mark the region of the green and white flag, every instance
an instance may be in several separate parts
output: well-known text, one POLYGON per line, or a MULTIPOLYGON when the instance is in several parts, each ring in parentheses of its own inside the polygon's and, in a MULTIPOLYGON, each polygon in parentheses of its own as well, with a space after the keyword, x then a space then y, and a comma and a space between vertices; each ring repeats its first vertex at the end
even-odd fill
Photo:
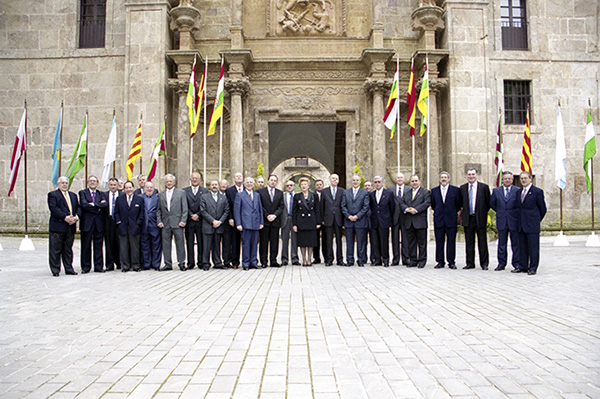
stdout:
POLYGON ((591 162, 592 159, 596 153, 596 145, 594 129, 592 121, 591 109, 588 110, 587 119, 584 152, 584 167, 587 186, 587 192, 590 193, 592 185, 592 177, 590 172, 591 162))
POLYGON ((84 119, 84 123, 76 146, 69 163, 65 174, 69 180, 69 190, 76 174, 84 168, 86 162, 87 152, 87 120, 88 116, 86 111, 86 115, 84 119))

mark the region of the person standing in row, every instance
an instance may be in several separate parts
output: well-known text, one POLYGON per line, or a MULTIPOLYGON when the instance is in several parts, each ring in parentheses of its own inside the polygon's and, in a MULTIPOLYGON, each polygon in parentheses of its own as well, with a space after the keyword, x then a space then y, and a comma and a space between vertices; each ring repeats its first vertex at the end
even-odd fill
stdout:
POLYGON ((518 198, 517 194, 518 188, 513 185, 514 177, 512 173, 508 171, 502 172, 502 185, 493 189, 490 201, 490 206, 496 213, 496 225, 498 232, 498 242, 497 253, 498 265, 494 271, 505 270, 507 263, 507 247, 509 235, 511 244, 512 254, 512 263, 513 269, 520 269, 519 233, 518 226, 518 214, 519 210, 518 198))
POLYGON ((94 272, 104 272, 103 246, 104 226, 104 211, 108 205, 104 192, 97 190, 98 180, 96 176, 92 175, 88 177, 88 188, 79 191, 79 203, 81 207, 81 218, 80 222, 81 240, 81 263, 82 275, 91 272, 92 254, 93 249, 93 254, 94 272))
POLYGON ((175 241, 178 265, 181 271, 186 271, 185 260, 184 229, 187 221, 188 212, 186 196, 183 190, 175 188, 175 176, 168 174, 165 177, 165 183, 166 189, 158 194, 159 202, 157 213, 157 226, 162 229, 162 246, 165 266, 160 270, 173 270, 172 261, 171 248, 173 237, 175 241))
POLYGON ((104 212, 105 216, 105 271, 112 271, 116 268, 121 270, 120 255, 120 250, 118 232, 117 226, 114 220, 114 214, 117 198, 122 195, 126 195, 122 192, 118 191, 119 183, 118 179, 111 177, 108 182, 108 191, 105 193, 108 200, 108 205, 104 212))
POLYGON ((238 268, 240 263, 240 253, 241 235, 235 223, 233 212, 236 196, 244 190, 244 179, 242 174, 238 172, 234 176, 234 184, 226 189, 226 194, 231 212, 229 222, 232 228, 231 241, 231 263, 233 268, 238 268))
POLYGON ((418 175, 412 175, 410 178, 411 189, 407 190, 400 204, 401 210, 404 214, 404 225, 407 235, 410 263, 407 267, 413 267, 424 268, 427 261, 427 211, 431 202, 430 191, 420 186, 420 179, 418 175))
POLYGON ((390 263, 389 250, 389 236, 395 210, 395 203, 394 194, 383 187, 383 178, 377 175, 373 179, 375 190, 371 192, 369 201, 371 213, 371 253, 374 266, 382 265, 388 268, 390 263))
POLYGON ((229 206, 227 199, 224 194, 219 192, 219 182, 213 179, 210 183, 210 191, 202 195, 200 202, 200 206, 199 211, 202 218, 202 232, 203 242, 202 246, 203 250, 202 257, 202 269, 206 271, 210 269, 210 258, 212 254, 212 261, 215 268, 223 268, 221 256, 220 244, 222 235, 225 227, 228 226, 229 206))
POLYGON ((201 177, 197 171, 190 174, 190 186, 183 188, 186 197, 188 209, 188 217, 185 228, 185 236, 187 248, 187 269, 192 269, 197 265, 199 269, 202 264, 202 218, 200 214, 200 197, 209 191, 205 188, 200 186, 201 177), (196 245, 197 253, 195 253, 195 241, 196 245))
POLYGON ((259 194, 253 192, 255 182, 252 177, 246 177, 244 182, 245 190, 236 195, 234 206, 234 219, 238 230, 241 234, 242 242, 242 268, 247 271, 250 267, 257 268, 257 250, 259 230, 263 228, 263 211, 259 194))
POLYGON ((487 222, 488 212, 490 208, 490 191, 488 185, 478 181, 478 173, 473 167, 467 171, 467 183, 463 184, 460 188, 462 203, 462 224, 464 227, 466 246, 466 265, 463 269, 475 269, 475 237, 477 236, 480 263, 482 270, 488 270, 489 258, 487 240, 487 222))
POLYGON ((66 275, 77 275, 73 268, 73 250, 72 250, 76 228, 76 223, 79 219, 81 212, 76 194, 68 191, 69 179, 64 176, 60 176, 57 181, 58 189, 49 192, 47 198, 48 207, 50 211, 49 228, 49 267, 54 277, 58 277, 61 269, 61 262, 66 275))
POLYGON ((339 176, 335 173, 330 176, 330 186, 322 190, 320 207, 323 227, 326 253, 324 253, 325 266, 332 266, 334 262, 333 251, 333 238, 335 235, 336 245, 336 255, 335 260, 338 265, 343 265, 342 234, 342 230, 344 219, 341 209, 344 188, 338 187, 339 181, 339 176))
POLYGON ((156 194, 156 190, 152 182, 146 182, 144 185, 144 194, 140 196, 144 201, 144 214, 140 240, 141 252, 141 263, 144 270, 152 268, 158 271, 160 269, 162 254, 162 243, 161 230, 157 225, 158 194, 156 194))
POLYGON ((297 235, 297 244, 300 249, 303 259, 302 266, 312 266, 313 252, 313 248, 317 246, 317 230, 320 226, 321 222, 319 204, 316 194, 308 190, 310 185, 308 178, 302 176, 299 181, 301 192, 294 195, 292 215, 293 230, 297 235))
POLYGON ((357 255, 357 264, 362 268, 367 261, 366 249, 367 241, 367 233, 369 226, 368 214, 369 210, 369 195, 367 191, 360 187, 361 176, 356 174, 352 176, 352 187, 344 191, 342 202, 342 213, 345 219, 346 239, 347 248, 346 255, 347 259, 346 266, 352 266, 354 263, 354 242, 356 237, 357 255))
POLYGON ((446 260, 450 269, 456 269, 455 259, 456 257, 456 244, 458 213, 462 206, 462 202, 459 188, 449 184, 451 178, 448 172, 442 171, 439 176, 440 185, 431 189, 431 204, 433 211, 435 242, 436 240, 436 250, 435 259, 437 263, 434 268, 445 268, 444 249, 446 250, 446 260))
POLYGON ((284 212, 283 192, 276 187, 279 178, 275 175, 269 175, 267 182, 267 186, 256 191, 260 196, 264 216, 263 227, 259 234, 260 238, 259 251, 260 263, 263 268, 269 264, 272 268, 282 266, 277 262, 277 258, 279 250, 279 239, 283 210, 284 212))
MULTIPOLYGON (((317 245, 313 249, 313 257, 312 264, 321 264, 321 253, 322 251, 323 260, 325 260, 326 252, 326 246, 327 242, 325 236, 324 229, 320 228, 316 230, 317 236, 317 245)), ((321 204, 322 199, 322 194, 324 187, 324 183, 322 179, 316 179, 314 185, 315 189, 314 193, 319 204, 320 209, 322 209, 321 204)), ((322 212, 321 215, 322 218, 322 212)))
POLYGON ((284 203, 284 209, 282 215, 282 227, 281 231, 282 243, 282 253, 281 257, 282 261, 282 265, 287 266, 289 261, 293 265, 300 265, 297 252, 297 235, 293 230, 293 220, 292 216, 293 206, 293 200, 295 193, 295 184, 292 180, 288 180, 285 184, 284 203))
MULTIPOLYGON (((231 226, 228 220, 222 227, 222 233, 220 237, 219 236, 220 241, 222 260, 223 261, 222 268, 232 268, 232 235, 237 233, 237 229, 231 226)), ((227 198, 227 189, 229 188, 229 184, 228 180, 224 179, 219 182, 219 193, 225 196, 226 200, 227 198)), ((227 199, 229 211, 227 216, 230 220, 232 217, 233 209, 227 199)))
POLYGON ((122 266, 122 272, 127 272, 131 270, 138 272, 140 271, 140 249, 139 245, 140 239, 140 234, 144 216, 144 200, 139 196, 134 194, 134 185, 131 181, 127 181, 124 185, 125 195, 117 198, 114 216, 118 229, 119 234, 120 254, 120 258, 122 266))
POLYGON ((392 236, 392 250, 393 254, 392 265, 395 266, 400 264, 409 265, 408 246, 408 241, 406 238, 406 232, 403 221, 404 215, 400 207, 400 202, 404 196, 405 191, 411 188, 405 185, 405 175, 399 172, 396 177, 396 184, 388 189, 395 194, 395 212, 393 217, 392 236))

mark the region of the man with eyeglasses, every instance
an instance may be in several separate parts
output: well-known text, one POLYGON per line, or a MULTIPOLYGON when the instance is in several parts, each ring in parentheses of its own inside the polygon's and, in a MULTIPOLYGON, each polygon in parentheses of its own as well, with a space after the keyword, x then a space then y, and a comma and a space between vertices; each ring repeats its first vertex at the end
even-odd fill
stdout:
POLYGON ((282 243, 282 253, 281 258, 283 266, 286 266, 290 260, 293 265, 300 265, 297 251, 296 234, 293 230, 292 212, 293 208, 293 198, 295 194, 295 184, 292 180, 288 180, 284 185, 285 190, 283 198, 284 204, 284 209, 282 213, 282 227, 281 231, 282 243), (290 247, 290 239, 291 241, 291 250, 290 247))

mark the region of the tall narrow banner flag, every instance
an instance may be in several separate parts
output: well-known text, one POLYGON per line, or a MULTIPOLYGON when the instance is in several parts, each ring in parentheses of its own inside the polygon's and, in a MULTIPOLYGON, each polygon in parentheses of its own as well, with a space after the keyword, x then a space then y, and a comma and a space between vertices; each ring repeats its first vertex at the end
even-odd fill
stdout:
POLYGON ((416 95, 414 73, 414 58, 412 58, 411 63, 411 71, 407 95, 408 113, 407 123, 410 127, 410 135, 412 138, 415 134, 415 127, 416 105, 416 95))
POLYGON ((532 173, 532 161, 531 138, 530 127, 529 106, 526 115, 526 121, 524 135, 523 140, 522 153, 521 168, 521 172, 527 172, 532 173))
POLYGON ((52 155, 53 163, 51 175, 51 181, 54 187, 57 187, 58 181, 61 158, 61 139, 62 123, 63 109, 61 106, 61 109, 55 131, 53 142, 53 146, 52 155))
POLYGON ((140 120, 129 155, 126 164, 127 179, 129 182, 132 178, 136 160, 141 158, 141 143, 142 125, 142 121, 140 120))
POLYGON ((566 186, 566 168, 565 164, 566 154, 566 148, 564 132, 564 127, 561 112, 560 106, 558 107, 557 120, 556 152, 555 159, 555 180, 557 185, 560 189, 564 190, 566 186))
POLYGON ((8 198, 13 190, 17 179, 20 163, 23 153, 26 149, 26 128, 27 110, 25 107, 15 139, 10 165, 10 170, 9 185, 8 198))
POLYGON ((153 151, 152 156, 150 161, 150 165, 147 174, 147 181, 151 181, 156 174, 158 167, 158 160, 160 155, 165 155, 166 147, 165 139, 164 134, 165 126, 165 122, 163 121, 159 137, 153 151))
POLYGON ((209 125, 207 136, 210 136, 214 134, 218 120, 222 117, 223 112, 224 92, 224 60, 222 59, 221 65, 220 76, 216 93, 213 106, 213 109, 209 125))
POLYGON ((502 173, 504 170, 503 149, 502 130, 502 117, 500 114, 498 122, 497 134, 496 151, 495 157, 496 175, 496 187, 500 187, 502 177, 502 173))
POLYGON ((584 152, 584 167, 587 186, 587 193, 589 194, 591 190, 592 186, 592 178, 590 169, 592 159, 596 153, 596 145, 595 134, 593 125, 591 112, 591 108, 588 109, 586 125, 585 141, 584 152))
POLYGON ((186 103, 189 109, 190 134, 190 138, 194 137, 197 129, 198 123, 199 111, 199 98, 197 89, 196 84, 196 56, 194 59, 192 70, 188 87, 188 91, 186 99, 186 103))
POLYGON ((390 94, 387 104, 386 109, 384 116, 384 123, 387 128, 391 130, 391 134, 390 138, 393 138, 396 128, 398 116, 399 109, 398 98, 398 94, 399 72, 397 67, 394 77, 393 83, 390 94))
POLYGON ((429 99, 428 76, 428 66, 426 61, 424 75, 420 93, 418 101, 417 106, 422 115, 421 122, 420 132, 420 136, 424 136, 423 135, 427 129, 428 121, 428 105, 429 99))
POLYGON ((84 168, 86 160, 87 152, 87 120, 88 116, 86 112, 83 125, 78 141, 75 148, 65 173, 69 180, 69 184, 68 188, 70 189, 72 183, 76 175, 80 170, 84 168))
POLYGON ((101 179, 101 183, 106 187, 109 179, 110 171, 111 166, 116 159, 116 141, 117 135, 116 122, 116 118, 117 117, 113 116, 113 120, 106 147, 104 157, 102 178, 101 179))

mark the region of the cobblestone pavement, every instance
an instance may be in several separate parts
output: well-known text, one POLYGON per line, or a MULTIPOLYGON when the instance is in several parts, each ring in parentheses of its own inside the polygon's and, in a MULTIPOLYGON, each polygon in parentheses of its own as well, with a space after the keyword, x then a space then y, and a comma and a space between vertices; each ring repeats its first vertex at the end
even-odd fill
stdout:
MULTIPOLYGON (((425 269, 362 267, 286 266, 280 269, 188 271, 111 273, 52 277, 47 264, 47 240, 35 238, 36 252, 18 252, 19 238, 0 237, 4 249, 0 256, 0 398, 301 398, 513 398, 600 398, 600 249, 586 248, 580 239, 567 248, 553 248, 549 239, 542 242, 542 263, 537 276, 492 271, 433 269, 433 242, 429 246, 430 261, 425 269)), ((464 265, 464 244, 459 244, 459 266, 464 265)), ((495 244, 490 245, 491 259, 495 259, 495 244)), ((79 251, 76 241, 76 271, 79 251)))

